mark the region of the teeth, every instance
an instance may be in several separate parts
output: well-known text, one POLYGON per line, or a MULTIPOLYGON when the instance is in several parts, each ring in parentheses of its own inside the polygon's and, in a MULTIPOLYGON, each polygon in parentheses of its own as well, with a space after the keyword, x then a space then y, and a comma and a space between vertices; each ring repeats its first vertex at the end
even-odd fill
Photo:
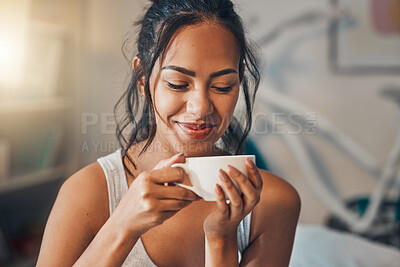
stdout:
POLYGON ((186 126, 189 128, 194 130, 198 130, 202 129, 202 128, 195 126, 186 126))
POLYGON ((184 126, 191 129, 196 130, 200 130, 206 128, 206 125, 199 126, 191 125, 183 124, 183 126, 184 126))

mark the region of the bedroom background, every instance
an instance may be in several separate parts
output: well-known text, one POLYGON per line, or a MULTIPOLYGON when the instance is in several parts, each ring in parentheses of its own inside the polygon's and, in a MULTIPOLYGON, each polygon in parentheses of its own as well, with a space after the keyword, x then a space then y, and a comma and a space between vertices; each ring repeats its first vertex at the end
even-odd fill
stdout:
MULTIPOLYGON (((130 31, 132 23, 141 16, 143 7, 149 3, 144 0, 120 0, 116 1, 96 0, 21 0, 0 2, 0 264, 7 266, 34 266, 41 236, 48 215, 62 181, 80 168, 115 150, 117 146, 114 134, 113 107, 125 86, 129 66, 123 57, 120 49, 126 33, 130 31)), ((251 36, 260 48, 263 78, 256 106, 254 126, 250 138, 271 171, 288 180, 298 191, 302 199, 301 224, 324 226, 333 213, 304 175, 304 165, 293 155, 293 147, 287 145, 294 139, 306 140, 319 153, 323 168, 327 173, 327 183, 334 183, 341 199, 364 198, 376 189, 377 182, 372 175, 357 165, 333 143, 325 139, 321 130, 327 120, 375 157, 380 168, 384 165, 393 146, 399 130, 399 105, 395 102, 400 86, 400 2, 396 0, 375 1, 265 0, 236 0, 237 7, 251 36), (265 109, 268 99, 278 99, 294 100, 303 105, 301 110, 288 104, 292 109, 273 108, 265 109), (301 118, 306 124, 299 127, 301 118), (384 97, 383 90, 390 98, 384 97)), ((399 196, 399 183, 393 183, 389 196, 396 200, 399 196)), ((400 246, 392 243, 393 256, 399 257, 395 252, 400 246)), ((395 203, 389 212, 397 212, 395 203)))

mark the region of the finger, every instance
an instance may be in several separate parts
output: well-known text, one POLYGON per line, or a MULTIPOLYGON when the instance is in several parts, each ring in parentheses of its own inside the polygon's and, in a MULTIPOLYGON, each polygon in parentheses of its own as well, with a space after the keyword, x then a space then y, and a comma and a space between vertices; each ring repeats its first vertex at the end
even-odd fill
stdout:
MULTIPOLYGON (((161 184, 164 186, 175 186, 175 183, 186 184, 184 185, 192 186, 192 184, 190 180, 188 175, 183 168, 179 167, 168 167, 164 169, 177 169, 177 172, 181 172, 183 176, 183 178, 182 178, 178 181, 171 182, 171 181, 163 179, 162 182, 158 182, 156 183, 161 184)), ((161 168, 160 170, 162 170, 161 168)))
POLYGON ((246 169, 249 175, 249 178, 252 183, 256 189, 261 190, 263 183, 262 178, 256 166, 252 160, 251 159, 247 159, 246 162, 246 169))
POLYGON ((154 189, 155 197, 158 199, 173 199, 177 200, 194 201, 200 200, 201 198, 193 192, 192 191, 182 187, 176 186, 157 186, 155 190, 154 189))
POLYGON ((185 163, 186 159, 183 153, 179 153, 168 160, 167 161, 164 165, 163 167, 169 167, 176 163, 185 163))
POLYGON ((185 162, 185 158, 183 154, 184 153, 180 153, 175 155, 170 158, 163 160, 162 160, 152 169, 161 169, 166 167, 170 167, 172 165, 176 163, 183 163, 185 162))
POLYGON ((229 210, 230 212, 229 206, 226 201, 224 193, 222 187, 218 184, 216 184, 215 191, 217 199, 217 209, 222 216, 229 219, 229 210))
POLYGON ((243 194, 244 205, 244 209, 246 210, 250 210, 258 203, 259 199, 260 190, 256 189, 247 176, 241 172, 236 168, 230 165, 228 165, 229 169, 229 173, 230 175, 235 181, 238 185, 243 194))
POLYGON ((181 169, 181 170, 183 173, 183 180, 179 183, 184 184, 190 186, 192 186, 192 184, 189 178, 189 176, 186 172, 182 167, 170 167, 173 168, 177 168, 181 169))
POLYGON ((145 172, 141 175, 144 175, 146 179, 148 179, 153 182, 159 184, 164 185, 164 183, 179 183, 183 181, 184 180, 184 176, 185 174, 182 168, 177 168, 165 167, 167 168, 158 169, 154 169, 150 171, 145 172))
POLYGON ((221 169, 220 170, 220 179, 222 182, 222 186, 230 201, 231 215, 231 217, 236 217, 241 215, 243 211, 243 200, 238 191, 231 180, 226 172, 221 169))

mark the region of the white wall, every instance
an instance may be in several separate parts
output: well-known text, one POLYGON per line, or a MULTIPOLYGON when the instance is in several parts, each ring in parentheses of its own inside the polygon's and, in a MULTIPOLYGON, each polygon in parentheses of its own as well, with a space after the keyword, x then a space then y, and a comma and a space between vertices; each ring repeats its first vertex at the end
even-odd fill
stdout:
MULTIPOLYGON (((328 67, 326 25, 321 23, 302 27, 295 30, 288 30, 271 45, 262 49, 269 66, 280 67, 287 85, 287 94, 309 106, 311 111, 329 118, 343 130, 358 141, 377 156, 383 162, 390 149, 398 127, 398 119, 395 105, 381 98, 379 94, 380 87, 390 84, 400 84, 400 76, 386 76, 376 75, 353 77, 345 77, 332 74, 328 67), (285 47, 290 43, 314 32, 315 36, 306 41, 294 45, 290 52, 290 65, 274 66, 278 59, 288 55, 285 47)), ((120 50, 124 34, 129 28, 132 21, 137 20, 147 2, 128 0, 111 1, 101 0, 85 1, 84 8, 86 51, 85 89, 83 101, 83 112, 104 113, 111 113, 115 102, 122 91, 126 66, 120 50)), ((285 145, 276 135, 259 135, 256 140, 267 159, 276 164, 272 168, 296 187, 302 197, 303 205, 301 216, 301 222, 322 223, 328 212, 310 189, 303 177, 298 166, 285 145)), ((308 10, 327 10, 328 1, 314 0, 293 1, 285 0, 239 0, 238 8, 255 40, 279 23, 308 10)), ((333 170, 333 174, 344 196, 348 196, 369 191, 373 185, 368 177, 334 149, 321 142, 314 141, 328 160, 328 166, 333 170)), ((96 127, 90 127, 87 135, 82 136, 82 142, 88 142, 90 150, 82 153, 82 164, 87 164, 93 161, 100 155, 105 154, 113 148, 105 147, 108 151, 96 150, 93 144, 106 143, 115 140, 113 134, 102 134, 99 123, 96 127)), ((262 95, 271 83, 264 83, 259 90, 262 95)))
POLYGON ((121 47, 127 32, 131 30, 131 25, 142 16, 143 7, 147 4, 142 1, 122 0, 115 1, 99 0, 83 1, 84 32, 85 54, 86 63, 84 67, 85 71, 84 80, 84 91, 82 92, 83 116, 86 116, 90 124, 97 115, 99 121, 96 125, 87 127, 87 134, 82 134, 82 165, 88 164, 94 161, 100 156, 106 154, 115 150, 115 136, 112 125, 113 117, 112 119, 113 107, 125 88, 126 75, 129 70, 129 66, 123 57, 121 51, 121 47), (107 131, 101 128, 106 127, 107 131), (109 122, 111 125, 107 126, 109 122))

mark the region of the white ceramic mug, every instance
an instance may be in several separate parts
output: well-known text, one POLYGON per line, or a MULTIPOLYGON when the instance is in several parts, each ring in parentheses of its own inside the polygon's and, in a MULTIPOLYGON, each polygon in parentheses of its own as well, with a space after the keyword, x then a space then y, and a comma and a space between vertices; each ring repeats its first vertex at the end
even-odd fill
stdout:
MULTIPOLYGON (((189 189, 207 201, 216 201, 215 189, 216 183, 221 184, 219 177, 219 170, 221 169, 225 171, 229 174, 228 164, 233 166, 246 175, 248 175, 245 165, 246 159, 249 158, 255 163, 255 155, 234 155, 232 156, 222 156, 200 157, 194 157, 186 158, 186 163, 177 163, 172 165, 171 167, 181 167, 188 174, 192 187, 184 184, 176 183, 176 185, 189 189)), ((241 193, 236 183, 232 180, 239 191, 241 193)))

